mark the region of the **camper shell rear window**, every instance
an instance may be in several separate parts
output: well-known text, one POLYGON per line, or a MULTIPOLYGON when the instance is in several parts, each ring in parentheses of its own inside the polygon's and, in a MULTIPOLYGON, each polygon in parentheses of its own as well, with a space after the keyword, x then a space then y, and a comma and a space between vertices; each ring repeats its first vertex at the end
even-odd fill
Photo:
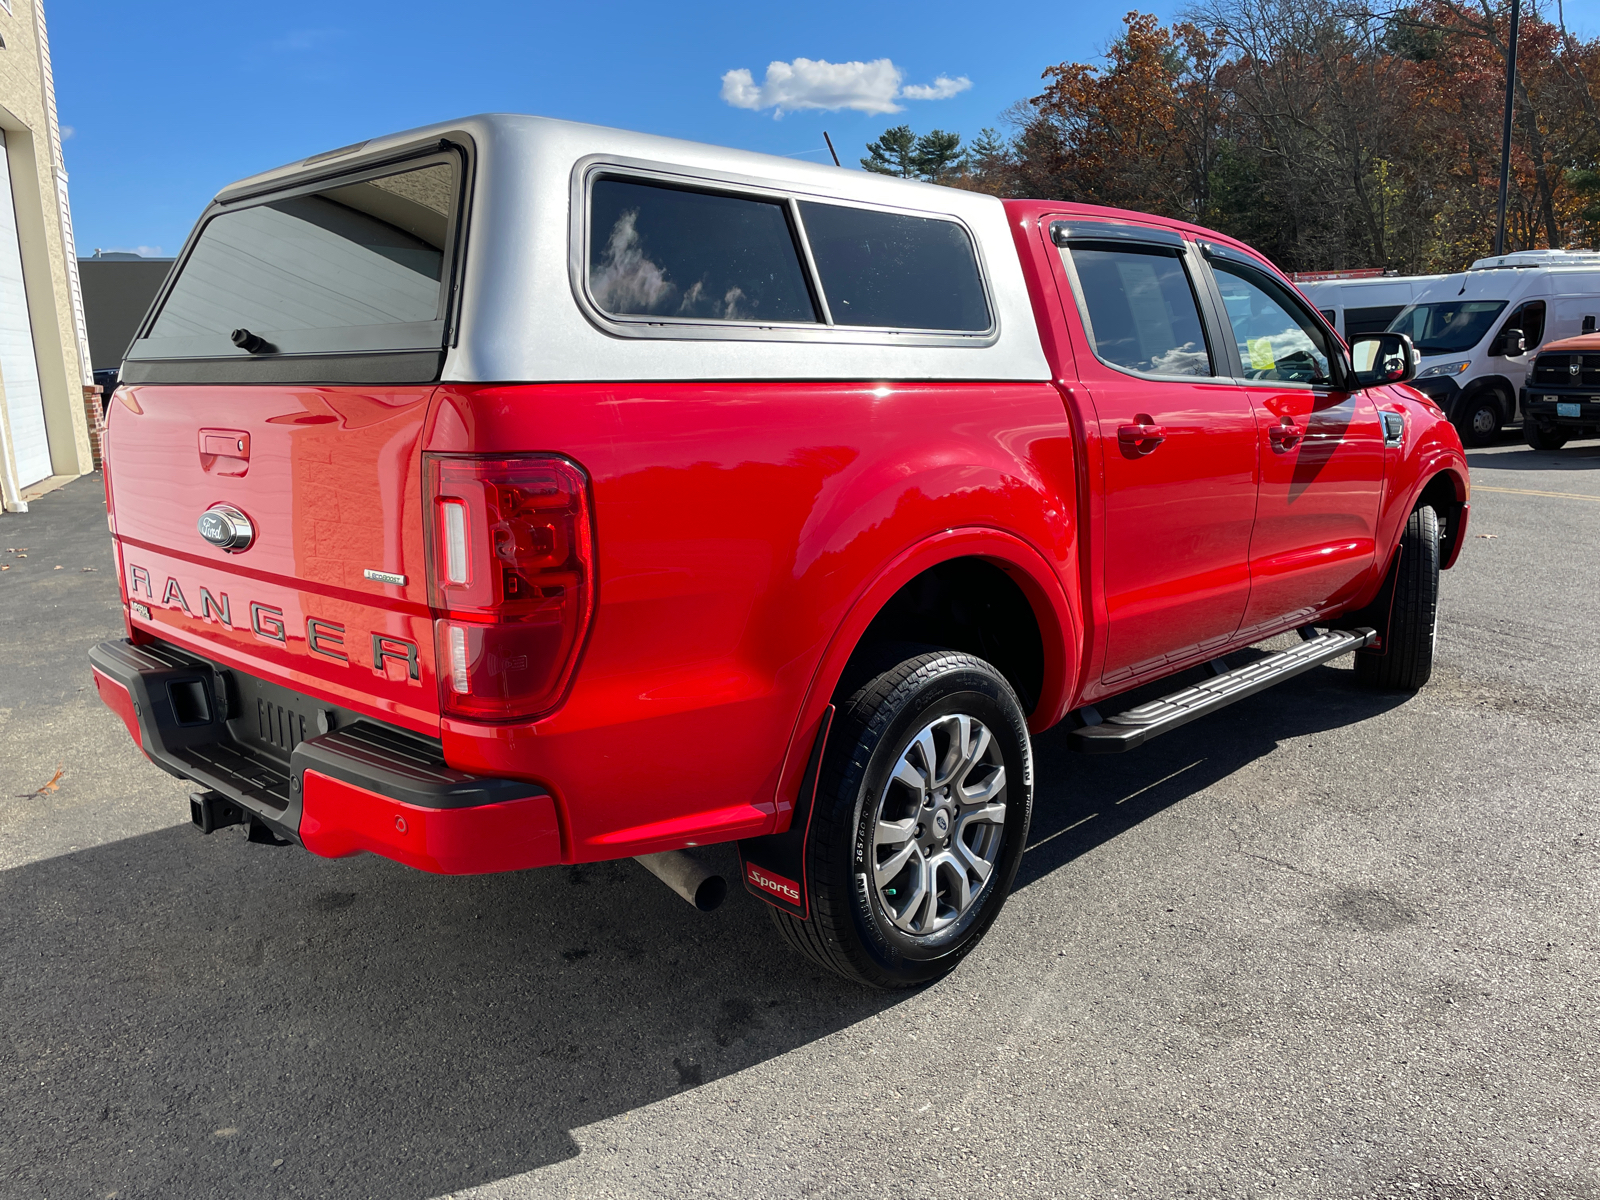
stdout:
POLYGON ((446 339, 462 188, 462 156, 446 151, 324 183, 237 204, 221 205, 203 223, 129 354, 123 378, 201 382, 298 380, 424 382, 436 379, 446 339))

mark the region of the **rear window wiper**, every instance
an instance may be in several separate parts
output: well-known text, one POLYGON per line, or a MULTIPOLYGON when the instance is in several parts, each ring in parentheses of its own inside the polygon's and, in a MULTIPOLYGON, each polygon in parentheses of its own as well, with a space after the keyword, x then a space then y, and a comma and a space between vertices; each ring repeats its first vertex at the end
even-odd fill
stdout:
POLYGON ((245 328, 235 328, 230 336, 234 345, 252 354, 275 353, 277 348, 258 335, 245 328))

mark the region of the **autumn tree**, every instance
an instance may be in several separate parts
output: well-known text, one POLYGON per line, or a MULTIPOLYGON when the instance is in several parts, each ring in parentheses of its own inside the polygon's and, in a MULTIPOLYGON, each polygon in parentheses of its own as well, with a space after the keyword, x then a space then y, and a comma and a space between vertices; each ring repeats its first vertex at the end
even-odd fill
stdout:
MULTIPOLYGON (((1509 0, 1398 0, 1385 6, 1360 0, 1198 0, 1170 27, 1147 14, 1130 13, 1100 63, 1060 63, 1043 70, 1044 91, 1009 110, 1010 135, 970 146, 956 184, 997 194, 1051 197, 1121 206, 1191 219, 1239 235, 1291 270, 1381 266, 1407 271, 1454 270, 1491 249, 1497 191, 1509 0)), ((1577 38, 1537 0, 1527 0, 1522 17, 1507 229, 1508 246, 1565 245, 1600 231, 1600 104, 1589 82, 1600 72, 1600 41, 1577 38)))

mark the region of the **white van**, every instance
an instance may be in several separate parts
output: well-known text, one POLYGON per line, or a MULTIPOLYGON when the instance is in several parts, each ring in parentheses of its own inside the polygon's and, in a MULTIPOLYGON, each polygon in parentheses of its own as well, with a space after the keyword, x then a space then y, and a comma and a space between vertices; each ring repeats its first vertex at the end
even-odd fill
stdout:
POLYGON ((1519 418, 1518 399, 1536 350, 1542 343, 1594 331, 1600 311, 1600 254, 1593 251, 1533 250, 1478 260, 1465 272, 1439 278, 1416 295, 1412 303, 1395 317, 1387 328, 1408 335, 1422 356, 1414 386, 1430 396, 1449 416, 1467 447, 1484 446, 1493 440, 1503 425, 1519 418))
POLYGON ((1440 275, 1428 275, 1314 280, 1298 284, 1301 292, 1314 303, 1338 334, 1347 341, 1360 334, 1386 331, 1394 318, 1426 289, 1448 277, 1440 275))

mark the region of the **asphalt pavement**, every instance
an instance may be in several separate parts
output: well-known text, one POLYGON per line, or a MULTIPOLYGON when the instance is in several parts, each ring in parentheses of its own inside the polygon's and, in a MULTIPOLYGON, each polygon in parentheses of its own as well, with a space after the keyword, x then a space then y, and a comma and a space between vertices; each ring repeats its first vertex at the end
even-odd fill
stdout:
POLYGON ((205 838, 187 823, 186 788, 145 761, 92 691, 85 650, 123 629, 98 476, 84 478, 0 522, 0 749, 0 1197, 474 1197, 1150 1197, 1469 1200, 1600 1197, 1600 820, 1597 762, 1600 442, 1542 454, 1511 442, 1471 455, 1477 492, 1462 562, 1444 577, 1438 661, 1432 684, 1414 698, 1358 690, 1347 661, 1326 666, 1122 757, 1072 755, 1059 729, 1036 738, 1039 800, 1017 888, 996 928, 950 979, 911 995, 871 993, 818 973, 780 944, 759 902, 737 890, 716 914, 697 914, 632 862, 475 878, 434 878, 370 856, 338 861, 248 843, 237 827, 205 838))

